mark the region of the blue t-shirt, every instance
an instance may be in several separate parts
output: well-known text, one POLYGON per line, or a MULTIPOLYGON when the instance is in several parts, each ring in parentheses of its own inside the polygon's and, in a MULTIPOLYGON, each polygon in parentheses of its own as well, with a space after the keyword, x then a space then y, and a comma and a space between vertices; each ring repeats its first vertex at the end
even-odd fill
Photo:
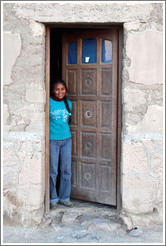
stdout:
MULTIPOLYGON (((53 140, 61 140, 66 139, 71 137, 71 135, 70 128, 68 123, 69 113, 67 109, 66 108, 64 101, 57 101, 53 100, 50 96, 50 139, 53 140)), ((68 99, 67 99, 70 110, 71 112, 72 108, 72 102, 68 99)))

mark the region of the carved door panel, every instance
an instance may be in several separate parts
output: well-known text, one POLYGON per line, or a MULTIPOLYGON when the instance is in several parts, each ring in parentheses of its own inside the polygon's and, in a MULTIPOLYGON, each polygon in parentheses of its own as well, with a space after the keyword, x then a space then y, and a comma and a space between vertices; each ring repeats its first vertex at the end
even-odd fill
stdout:
POLYGON ((118 55, 117 42, 117 31, 113 29, 109 30, 79 31, 76 32, 63 33, 62 44, 63 49, 62 56, 62 76, 68 86, 68 97, 73 103, 71 128, 73 145, 72 148, 72 190, 71 197, 89 201, 93 201, 105 204, 116 205, 116 152, 117 122, 117 59, 118 55))

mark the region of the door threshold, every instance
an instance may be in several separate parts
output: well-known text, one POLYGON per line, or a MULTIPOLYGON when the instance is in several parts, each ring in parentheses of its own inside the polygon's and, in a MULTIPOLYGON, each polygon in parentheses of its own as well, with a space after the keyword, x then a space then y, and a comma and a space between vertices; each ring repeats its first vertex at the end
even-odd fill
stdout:
POLYGON ((81 208, 91 207, 96 209, 100 209, 101 208, 107 210, 107 209, 110 210, 116 211, 117 209, 117 207, 115 206, 105 204, 96 202, 88 201, 77 199, 72 198, 71 200, 76 207, 81 208))
MULTIPOLYGON (((104 204, 88 201, 80 200, 71 198, 71 202, 73 203, 73 207, 67 207, 58 203, 58 206, 54 209, 50 209, 50 213, 49 214, 51 217, 58 214, 58 213, 61 214, 71 212, 69 211, 76 213, 82 213, 84 214, 93 213, 99 214, 103 213, 106 217, 117 217, 118 211, 116 206, 115 206, 104 204)), ((48 217, 48 214, 47 215, 48 217)))

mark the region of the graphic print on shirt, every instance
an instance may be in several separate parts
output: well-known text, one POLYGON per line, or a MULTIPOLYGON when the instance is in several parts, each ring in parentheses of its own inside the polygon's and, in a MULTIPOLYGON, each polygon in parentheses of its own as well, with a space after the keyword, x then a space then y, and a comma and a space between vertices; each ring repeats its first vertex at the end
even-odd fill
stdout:
POLYGON ((68 112, 66 109, 58 109, 56 110, 50 110, 50 114, 52 118, 52 119, 57 120, 63 120, 65 122, 69 121, 68 120, 69 113, 68 112))

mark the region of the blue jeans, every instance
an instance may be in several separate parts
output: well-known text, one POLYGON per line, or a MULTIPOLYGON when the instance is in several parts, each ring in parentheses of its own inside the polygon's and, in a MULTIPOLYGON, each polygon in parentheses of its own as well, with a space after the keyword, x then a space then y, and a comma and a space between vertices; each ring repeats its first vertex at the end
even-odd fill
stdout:
POLYGON ((50 138, 50 204, 53 204, 58 202, 58 201, 62 202, 66 202, 70 200, 71 186, 71 157, 72 143, 72 139, 71 137, 63 140, 51 140, 50 138), (59 194, 59 198, 57 195, 56 186, 58 171, 59 156, 60 158, 60 179, 59 194))

